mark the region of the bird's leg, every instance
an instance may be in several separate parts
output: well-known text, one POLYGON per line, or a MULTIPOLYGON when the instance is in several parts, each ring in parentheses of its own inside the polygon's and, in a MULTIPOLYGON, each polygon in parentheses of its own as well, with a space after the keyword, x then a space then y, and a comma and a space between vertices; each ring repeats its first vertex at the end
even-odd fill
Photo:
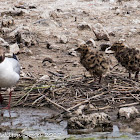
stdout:
POLYGON ((131 73, 129 71, 129 79, 131 79, 131 73))
MULTIPOLYGON (((3 98, 0 92, 0 104, 4 103, 3 102, 3 98)), ((1 91, 1 87, 0 89, 1 91)))
POLYGON ((11 100, 12 90, 10 88, 9 97, 9 102, 7 106, 1 109, 5 109, 10 110, 11 105, 10 107, 11 100))
POLYGON ((86 70, 84 70, 84 77, 87 78, 86 74, 86 70))
POLYGON ((139 71, 137 71, 135 75, 135 80, 138 81, 138 77, 139 71))
POLYGON ((99 84, 100 84, 102 80, 102 76, 100 76, 99 79, 99 84))

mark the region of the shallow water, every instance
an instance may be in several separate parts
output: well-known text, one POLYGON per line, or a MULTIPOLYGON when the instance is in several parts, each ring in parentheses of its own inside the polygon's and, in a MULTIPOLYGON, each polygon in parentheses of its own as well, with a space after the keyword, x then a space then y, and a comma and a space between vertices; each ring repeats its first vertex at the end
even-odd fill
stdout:
POLYGON ((62 135, 67 135, 67 130, 66 132, 65 128, 67 124, 65 121, 61 122, 59 125, 45 122, 41 122, 41 119, 52 114, 54 114, 56 113, 52 111, 47 108, 36 109, 26 108, 15 108, 10 111, 10 114, 7 110, 3 112, 3 117, 1 117, 1 123, 0 127, 5 129, 6 129, 6 132, 1 132, 0 139, 4 139, 4 140, 8 139, 9 135, 11 136, 14 135, 16 136, 19 132, 24 131, 23 134, 25 134, 32 137, 36 137, 37 139, 38 135, 40 138, 42 134, 43 137, 56 137, 62 135), (2 136, 4 137, 1 137, 2 136))
POLYGON ((2 112, 3 114, 0 119, 1 124, 0 127, 0 140, 8 140, 9 138, 9 136, 18 136, 20 131, 21 132, 24 134, 24 139, 28 139, 27 135, 35 139, 35 140, 55 139, 62 139, 66 138, 71 139, 80 139, 89 138, 97 140, 140 140, 140 134, 138 133, 132 134, 124 132, 119 132, 119 130, 117 126, 115 124, 113 127, 113 132, 88 132, 91 134, 88 134, 83 131, 83 134, 79 134, 78 136, 78 132, 76 135, 68 134, 68 132, 66 128, 67 124, 67 122, 66 121, 62 121, 60 124, 56 124, 40 121, 42 119, 47 116, 50 116, 51 114, 55 114, 57 113, 47 108, 33 109, 35 108, 15 108, 11 110, 10 113, 6 110, 2 112))

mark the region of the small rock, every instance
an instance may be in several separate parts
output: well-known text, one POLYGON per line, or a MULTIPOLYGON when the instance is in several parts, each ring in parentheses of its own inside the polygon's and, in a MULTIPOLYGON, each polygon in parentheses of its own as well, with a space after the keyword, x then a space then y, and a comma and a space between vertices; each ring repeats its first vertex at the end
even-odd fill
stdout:
POLYGON ((78 62, 74 62, 73 65, 73 67, 76 67, 79 63, 78 62))
POLYGON ((124 132, 128 133, 132 133, 131 134, 135 132, 132 128, 129 128, 132 126, 125 125, 121 125, 123 126, 119 126, 119 132, 123 132, 124 134, 124 132))
POLYGON ((66 74, 61 70, 57 70, 58 73, 61 74, 66 74))
POLYGON ((60 43, 62 43, 66 44, 68 41, 67 37, 65 35, 61 35, 63 36, 60 36, 60 43))
POLYGON ((26 9, 27 8, 27 4, 23 2, 20 2, 14 5, 16 8, 26 9))
POLYGON ((105 40, 109 41, 110 39, 109 38, 109 34, 107 32, 100 23, 98 23, 92 28, 95 35, 98 40, 105 40))
POLYGON ((60 47, 54 44, 50 44, 47 40, 46 45, 47 49, 58 50, 60 49, 60 47))
POLYGON ((138 114, 139 112, 135 107, 131 106, 133 107, 128 107, 120 108, 119 112, 118 113, 118 118, 123 118, 128 119, 135 118, 138 114))
POLYGON ((73 48, 69 50, 68 49, 68 54, 73 56, 77 56, 77 54, 74 48, 73 48))
POLYGON ((50 77, 47 75, 45 75, 39 78, 39 79, 43 81, 44 81, 47 80, 45 81, 50 80, 50 77))
POLYGON ((11 28, 3 27, 4 28, 0 28, 0 32, 4 35, 5 35, 12 32, 13 30, 11 28))
POLYGON ((29 48, 25 48, 25 46, 22 51, 19 53, 24 53, 28 55, 28 56, 32 56, 33 54, 33 53, 29 48))
POLYGON ((57 69, 59 67, 55 66, 54 65, 54 69, 57 69))
POLYGON ((103 131, 107 128, 110 128, 112 131, 113 127, 113 126, 110 120, 110 116, 109 116, 103 112, 99 113, 95 113, 86 115, 79 115, 75 117, 75 116, 70 118, 68 121, 68 125, 67 128, 70 129, 91 129, 95 128, 94 129, 98 127, 101 128, 102 132, 103 131))
POLYGON ((91 47, 96 48, 96 43, 95 42, 91 37, 86 43, 87 45, 91 47))
POLYGON ((115 35, 116 37, 115 32, 111 31, 107 34, 109 34, 109 36, 111 36, 115 37, 115 35))
POLYGON ((10 38, 15 40, 15 42, 16 40, 19 45, 20 43, 20 47, 25 47, 23 46, 29 47, 36 44, 37 42, 37 37, 35 33, 33 32, 32 31, 30 27, 28 26, 24 26, 22 25, 20 26, 14 30, 14 31, 9 34, 9 36, 10 38))
POLYGON ((87 43, 83 40, 79 39, 77 40, 78 44, 76 47, 78 47, 78 46, 86 44, 87 43))
POLYGON ((21 78, 22 77, 27 77, 26 73, 22 71, 20 73, 21 78))
POLYGON ((11 128, 8 126, 0 126, 0 131, 1 133, 5 132, 9 129, 11 128))
POLYGON ((46 60, 47 61, 51 63, 54 63, 53 59, 50 57, 48 56, 44 58, 42 62, 43 64, 46 60))
POLYGON ((36 6, 31 4, 32 5, 29 5, 24 2, 20 2, 22 1, 19 2, 13 6, 17 7, 15 8, 27 9, 27 8, 32 9, 36 8, 36 6))
POLYGON ((91 30, 91 26, 85 22, 78 24, 77 28, 80 30, 91 30))
POLYGON ((116 1, 120 4, 122 4, 122 1, 124 0, 118 0, 116 1))
POLYGON ((127 42, 126 41, 126 39, 122 38, 121 37, 118 41, 118 42, 123 43, 127 42))
POLYGON ((0 44, 4 47, 9 47, 9 43, 7 42, 2 38, 0 38, 0 44))
POLYGON ((83 109, 84 109, 86 105, 80 105, 82 106, 79 106, 79 108, 73 112, 77 115, 82 115, 83 113, 83 109))
POLYGON ((15 8, 11 9, 9 11, 5 11, 1 13, 2 17, 3 15, 12 16, 22 16, 24 13, 21 9, 15 8))
POLYGON ((115 12, 116 15, 119 15, 121 12, 120 8, 119 10, 118 8, 115 12))
POLYGON ((29 9, 36 9, 37 8, 36 5, 29 5, 29 9))
POLYGON ((52 17, 54 19, 59 18, 59 15, 57 11, 52 11, 49 13, 50 17, 52 17))
POLYGON ((51 45, 50 44, 49 49, 58 50, 60 49, 60 47, 56 45, 51 45))
POLYGON ((9 53, 14 54, 12 53, 17 54, 18 54, 20 50, 18 44, 16 43, 14 44, 9 46, 9 53))
POLYGON ((134 130, 136 131, 134 132, 139 132, 140 128, 140 118, 135 118, 135 119, 131 121, 131 125, 130 125, 133 129, 134 130))
POLYGON ((14 25, 14 19, 10 16, 4 16, 1 23, 1 27, 9 27, 13 25, 14 25))
POLYGON ((46 45, 47 49, 51 49, 50 46, 52 45, 47 41, 46 40, 46 45))
POLYGON ((140 24, 140 20, 138 19, 133 19, 131 22, 134 24, 140 24))
POLYGON ((110 7, 110 10, 115 10, 119 8, 118 6, 114 7, 110 7))
MULTIPOLYGON (((136 118, 134 121, 135 125, 136 124, 140 124, 140 118, 136 118)), ((140 126, 140 125, 139 125, 139 126, 140 126)))

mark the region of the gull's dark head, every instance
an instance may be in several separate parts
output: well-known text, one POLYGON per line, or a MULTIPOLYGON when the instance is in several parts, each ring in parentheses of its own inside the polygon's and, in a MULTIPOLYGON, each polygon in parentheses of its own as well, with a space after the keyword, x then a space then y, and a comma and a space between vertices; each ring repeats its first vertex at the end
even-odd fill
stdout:
POLYGON ((1 46, 0 48, 0 63, 2 63, 4 61, 5 57, 5 52, 3 48, 1 46))

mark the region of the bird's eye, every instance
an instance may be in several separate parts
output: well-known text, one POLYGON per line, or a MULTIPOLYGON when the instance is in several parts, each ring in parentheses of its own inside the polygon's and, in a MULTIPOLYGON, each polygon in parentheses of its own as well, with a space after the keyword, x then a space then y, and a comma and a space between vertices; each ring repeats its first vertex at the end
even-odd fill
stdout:
POLYGON ((90 59, 94 59, 93 55, 90 59))
POLYGON ((133 64, 134 62, 135 61, 131 61, 130 64, 133 64))

